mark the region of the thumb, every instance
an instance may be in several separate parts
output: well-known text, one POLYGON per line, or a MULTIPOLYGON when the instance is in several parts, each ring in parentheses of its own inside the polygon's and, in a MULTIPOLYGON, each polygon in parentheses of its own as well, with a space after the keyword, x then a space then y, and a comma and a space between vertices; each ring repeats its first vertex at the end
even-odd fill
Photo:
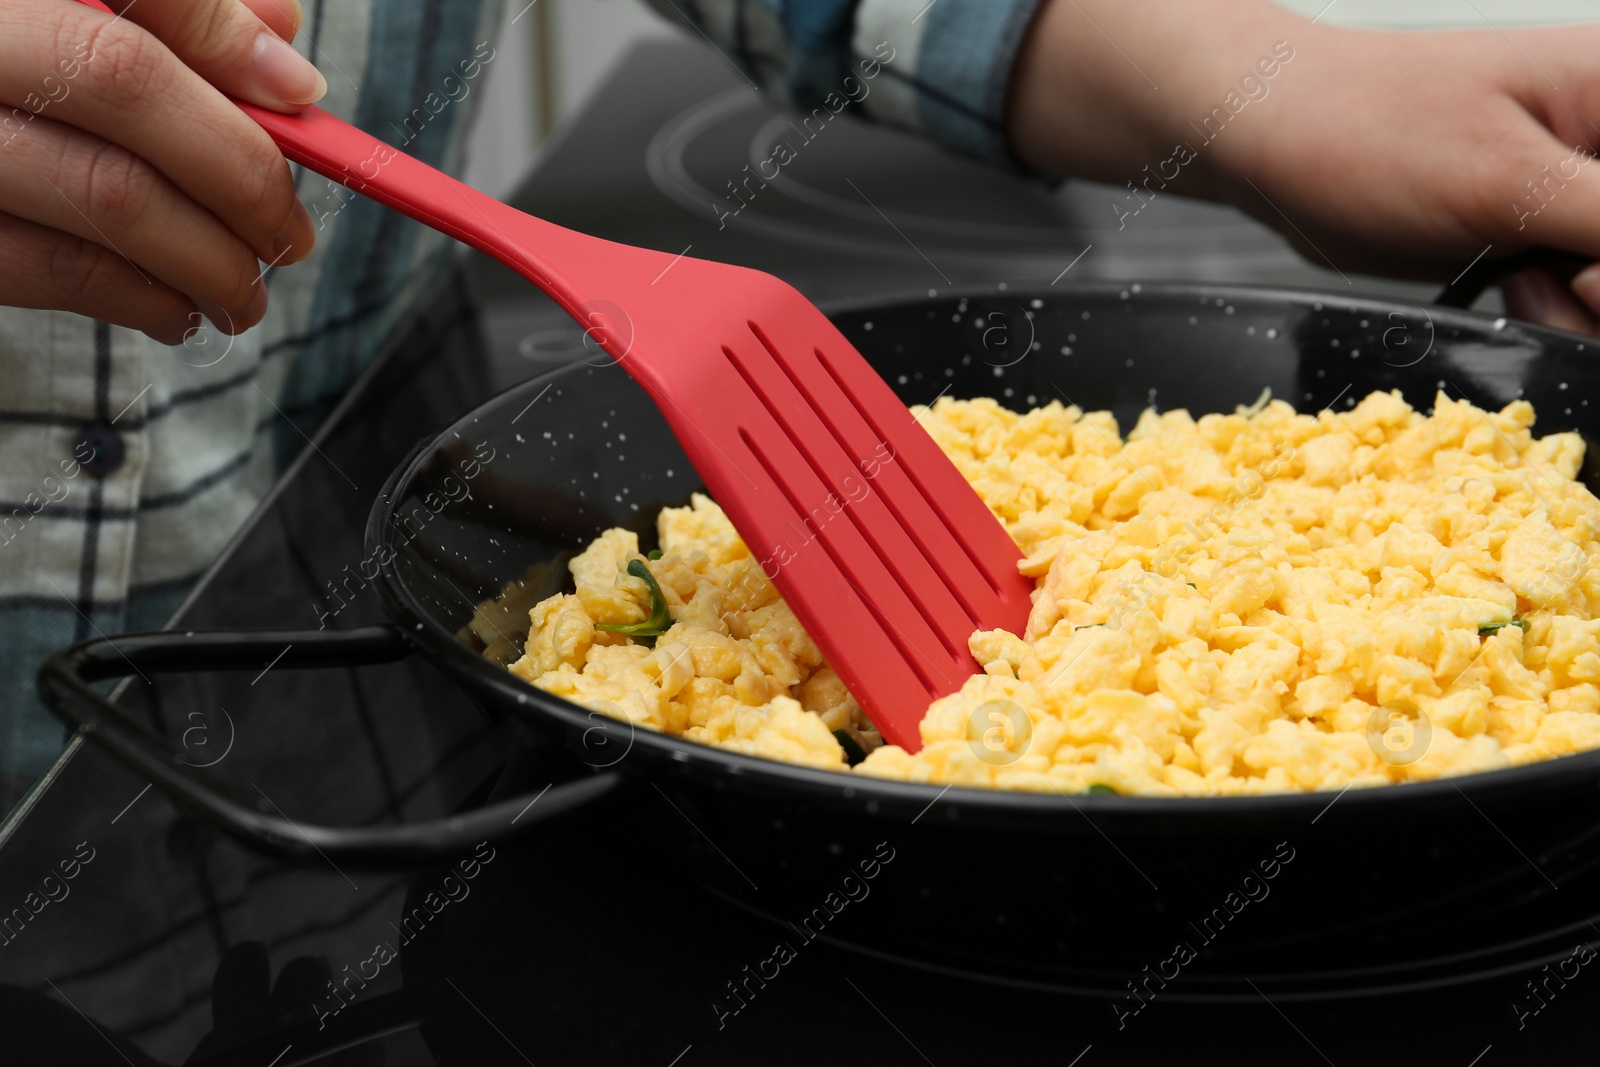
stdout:
POLYGON ((183 62, 222 91, 247 102, 278 111, 295 111, 322 98, 327 89, 326 80, 289 42, 298 30, 302 13, 296 0, 119 0, 108 0, 108 7, 155 35, 183 62))

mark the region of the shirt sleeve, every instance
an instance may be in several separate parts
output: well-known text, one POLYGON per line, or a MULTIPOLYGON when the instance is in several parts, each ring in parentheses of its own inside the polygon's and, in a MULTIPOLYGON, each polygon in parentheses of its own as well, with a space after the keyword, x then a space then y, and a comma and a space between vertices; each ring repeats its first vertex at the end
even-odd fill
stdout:
POLYGON ((671 20, 691 26, 760 89, 802 111, 824 106, 922 134, 949 149, 1012 169, 1022 169, 1008 148, 1004 126, 1008 92, 1019 48, 1042 0, 645 0, 671 20))

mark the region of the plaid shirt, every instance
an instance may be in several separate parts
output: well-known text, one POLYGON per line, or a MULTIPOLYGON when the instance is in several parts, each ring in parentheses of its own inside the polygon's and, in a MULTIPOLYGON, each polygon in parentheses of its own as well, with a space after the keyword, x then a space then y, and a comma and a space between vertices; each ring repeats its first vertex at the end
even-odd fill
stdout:
MULTIPOLYGON (((39 705, 32 678, 43 656, 76 640, 163 625, 201 573, 250 514, 274 479, 446 259, 447 240, 296 167, 298 192, 322 227, 316 252, 302 265, 265 274, 273 305, 264 324, 242 336, 169 349, 137 333, 63 313, 0 308, 0 695, 0 803, 54 760, 65 734, 39 705)), ((864 59, 882 61, 882 75, 855 111, 874 120, 918 130, 958 151, 1009 164, 1001 126, 1010 67, 1038 0, 648 0, 669 18, 690 25, 766 91, 803 109, 822 106, 864 59)), ((492 29, 500 24, 502 0, 314 0, 296 45, 317 62, 329 81, 325 108, 447 170, 456 164, 471 93, 461 91, 493 64, 492 29)))
POLYGON ((1006 166, 1014 165, 1004 138, 1004 111, 1013 63, 1040 0, 645 0, 669 18, 691 26, 765 91, 804 111, 826 105, 829 93, 849 98, 861 92, 862 63, 882 63, 868 68, 876 82, 851 111, 874 121, 918 132, 956 151, 1006 166))

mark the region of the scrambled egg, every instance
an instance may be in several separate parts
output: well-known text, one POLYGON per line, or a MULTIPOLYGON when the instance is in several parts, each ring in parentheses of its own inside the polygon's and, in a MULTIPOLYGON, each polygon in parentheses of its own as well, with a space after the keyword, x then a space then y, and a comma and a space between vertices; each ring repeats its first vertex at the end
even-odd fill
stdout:
POLYGON ((575 589, 534 606, 525 651, 510 670, 544 690, 642 726, 760 756, 885 778, 1068 793, 1097 787, 1143 795, 1229 795, 1374 785, 1482 771, 1600 747, 1600 510, 1600 502, 1575 478, 1585 447, 1576 433, 1532 437, 1533 408, 1520 400, 1493 414, 1439 394, 1431 417, 1415 411, 1396 394, 1373 393, 1349 412, 1301 415, 1279 400, 1227 415, 1145 412, 1124 442, 1112 415, 1052 404, 1020 415, 991 400, 941 400, 916 415, 1013 536, 1038 587, 1025 634, 977 631, 969 646, 982 671, 926 711, 918 754, 884 744, 715 504, 703 496, 659 516, 660 558, 646 563, 675 620, 652 645, 596 626, 638 623, 651 613, 653 590, 625 568, 640 557, 636 535, 611 529, 570 563, 575 589), (841 738, 867 756, 851 768, 841 738))
POLYGON ((846 769, 844 750, 833 731, 841 731, 863 750, 883 742, 717 505, 697 493, 690 507, 663 509, 658 521, 661 558, 646 563, 675 621, 651 646, 620 634, 597 629, 597 624, 634 625, 649 615, 653 594, 643 579, 625 573, 628 562, 641 559, 636 533, 610 529, 570 562, 576 592, 549 597, 532 608, 525 654, 509 667, 514 673, 549 692, 638 725, 751 754, 827 768, 846 769))

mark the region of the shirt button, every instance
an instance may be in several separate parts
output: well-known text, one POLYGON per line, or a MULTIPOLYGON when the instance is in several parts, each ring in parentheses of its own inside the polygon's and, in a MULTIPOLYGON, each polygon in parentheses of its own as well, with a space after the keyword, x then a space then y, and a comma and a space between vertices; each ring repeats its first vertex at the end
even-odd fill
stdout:
POLYGON ((83 469, 96 478, 102 478, 118 469, 125 459, 126 448, 123 438, 109 423, 98 421, 86 425, 80 432, 74 447, 74 454, 83 469))

